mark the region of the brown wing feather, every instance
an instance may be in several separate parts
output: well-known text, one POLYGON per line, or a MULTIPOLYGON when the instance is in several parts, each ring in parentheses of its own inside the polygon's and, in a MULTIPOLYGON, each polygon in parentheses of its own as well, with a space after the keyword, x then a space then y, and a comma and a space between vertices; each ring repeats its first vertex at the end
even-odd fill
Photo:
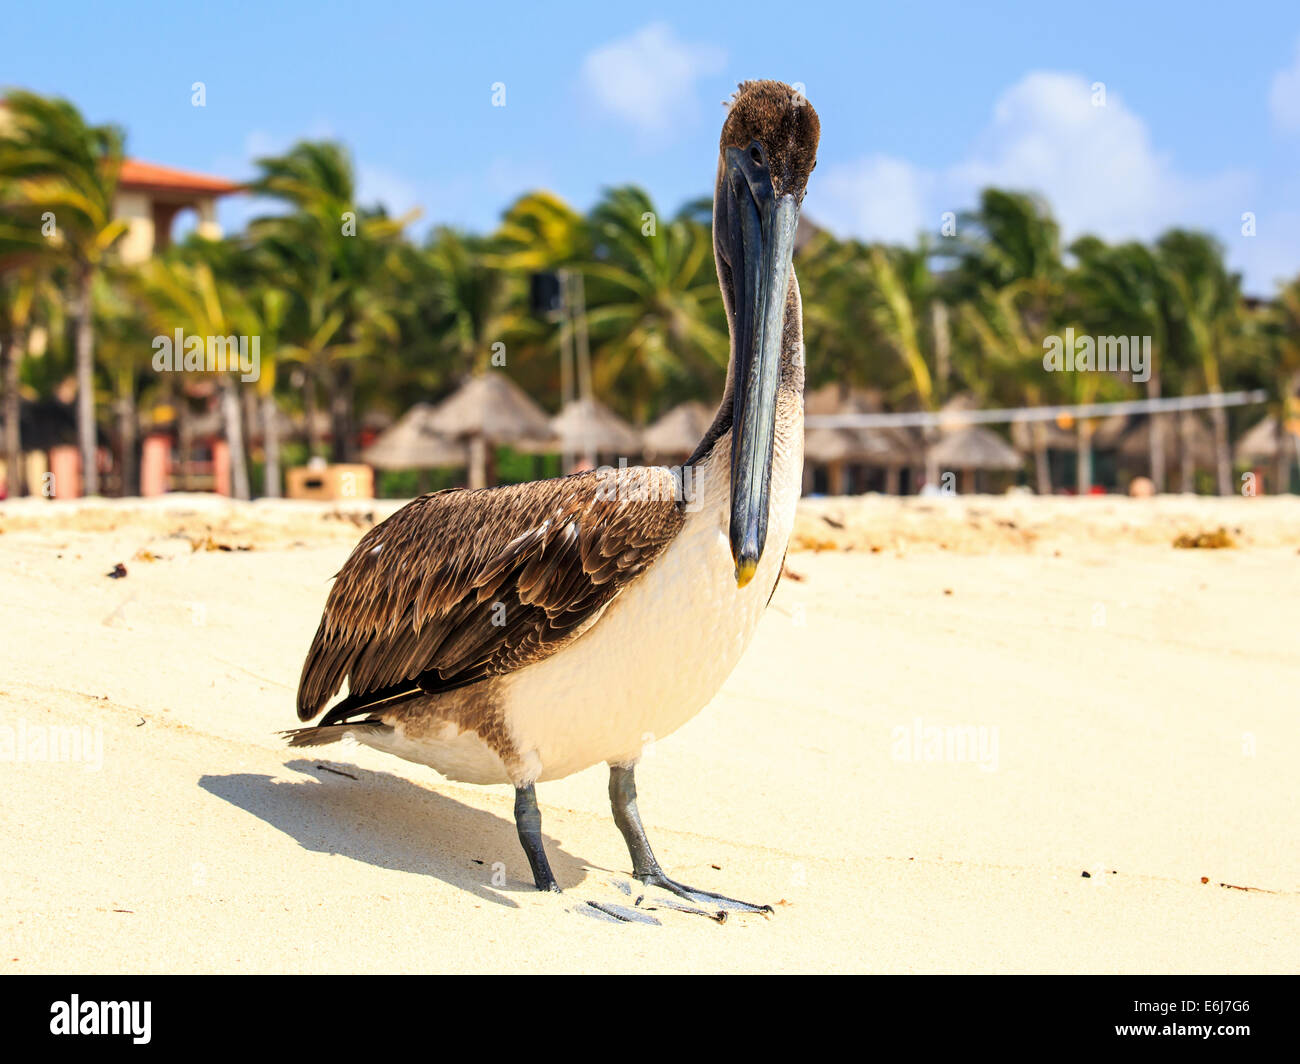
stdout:
POLYGON ((298 716, 305 721, 314 717, 348 680, 349 696, 332 714, 346 706, 347 714, 404 692, 445 690, 524 667, 553 653, 646 568, 679 531, 684 520, 672 474, 664 469, 638 467, 614 472, 591 472, 545 482, 478 491, 449 490, 418 498, 364 535, 339 573, 302 671, 298 695, 298 716))

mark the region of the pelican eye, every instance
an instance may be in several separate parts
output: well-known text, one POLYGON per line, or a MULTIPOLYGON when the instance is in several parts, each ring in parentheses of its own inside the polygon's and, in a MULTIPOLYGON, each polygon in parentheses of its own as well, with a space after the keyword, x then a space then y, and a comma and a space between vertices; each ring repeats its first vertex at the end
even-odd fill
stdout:
POLYGON ((761 166, 764 162, 762 152, 760 148, 756 143, 750 147, 750 155, 754 163, 761 166))

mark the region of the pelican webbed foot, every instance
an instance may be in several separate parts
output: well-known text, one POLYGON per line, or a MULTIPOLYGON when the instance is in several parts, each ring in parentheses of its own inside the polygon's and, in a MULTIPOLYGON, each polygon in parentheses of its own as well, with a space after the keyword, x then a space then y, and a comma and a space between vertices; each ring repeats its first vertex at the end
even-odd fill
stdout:
MULTIPOLYGON (((632 766, 611 765, 609 791, 614 818, 627 844, 633 863, 633 877, 646 886, 656 887, 697 905, 721 906, 727 910, 772 914, 772 906, 751 903, 716 893, 686 886, 668 877, 659 865, 650 847, 637 809, 634 770, 632 766)), ((726 917, 726 911, 704 914, 723 922, 726 917)))

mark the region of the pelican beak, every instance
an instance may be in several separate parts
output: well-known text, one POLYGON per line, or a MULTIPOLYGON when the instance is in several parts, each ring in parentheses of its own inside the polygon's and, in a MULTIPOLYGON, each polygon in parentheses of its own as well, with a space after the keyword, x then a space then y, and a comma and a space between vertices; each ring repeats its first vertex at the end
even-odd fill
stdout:
POLYGON ((744 588, 753 578, 763 551, 767 532, 777 395, 781 366, 784 316, 799 210, 798 202, 791 194, 776 196, 766 164, 755 160, 751 152, 730 147, 725 150, 723 198, 715 214, 723 256, 730 269, 734 302, 734 374, 730 520, 729 537, 738 588, 744 588))

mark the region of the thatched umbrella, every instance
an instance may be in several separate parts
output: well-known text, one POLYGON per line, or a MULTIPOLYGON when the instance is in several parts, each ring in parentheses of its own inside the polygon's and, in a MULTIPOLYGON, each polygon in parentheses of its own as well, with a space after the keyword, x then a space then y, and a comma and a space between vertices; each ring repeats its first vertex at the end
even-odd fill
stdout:
POLYGON ((887 493, 897 493, 897 472, 913 463, 915 456, 904 434, 887 429, 874 428, 814 428, 806 431, 804 441, 805 464, 826 466, 830 494, 844 494, 846 489, 846 466, 855 464, 885 469, 887 474, 887 493))
POLYGON ((466 464, 466 451, 463 446, 452 442, 432 428, 431 419, 434 409, 431 404, 421 402, 415 404, 399 419, 377 437, 362 453, 362 461, 378 469, 389 470, 421 470, 443 467, 458 467, 466 464))
POLYGON ((837 383, 831 383, 805 393, 805 414, 810 415, 828 415, 849 412, 880 412, 884 410, 883 396, 878 390, 847 386, 837 383))
POLYGON ((491 459, 491 448, 501 444, 530 444, 554 441, 554 437, 545 412, 502 372, 491 370, 466 380, 460 388, 432 410, 428 423, 433 430, 450 439, 464 441, 468 446, 470 488, 486 487, 494 476, 491 459))
MULTIPOLYGON (((816 428, 806 430, 804 445, 806 490, 811 484, 811 466, 826 466, 829 491, 833 494, 843 494, 847 489, 847 465, 858 465, 884 469, 886 473, 886 493, 897 494, 899 470, 924 460, 920 450, 906 429, 875 427, 841 427, 836 429, 816 428)), ((829 384, 806 395, 805 412, 810 415, 831 415, 872 413, 880 411, 883 405, 878 393, 864 389, 844 388, 837 384, 829 384)))
POLYGON ((1246 464, 1260 464, 1277 459, 1279 447, 1278 419, 1270 414, 1259 421, 1242 436, 1235 447, 1235 456, 1237 461, 1246 464))
POLYGON ((559 415, 551 419, 550 425, 565 452, 575 454, 589 466, 593 466, 599 455, 630 456, 639 453, 640 441, 637 430, 596 399, 580 399, 568 402, 559 415))
POLYGON ((1298 456, 1297 452, 1300 438, 1279 427, 1279 419, 1271 414, 1259 421, 1242 436, 1235 447, 1235 457, 1238 462, 1257 468, 1272 464, 1276 482, 1273 489, 1278 494, 1286 492, 1290 487, 1291 466, 1298 456))
POLYGON ((978 471, 1013 471, 1021 468, 1022 456, 998 434, 979 425, 968 425, 947 431, 927 449, 927 461, 936 468, 956 470, 962 473, 962 492, 974 491, 975 476, 978 471))
POLYGON ((641 443, 646 455, 657 459, 674 458, 684 459, 692 453, 712 424, 713 412, 700 401, 688 401, 674 407, 645 429, 642 434, 641 443))
POLYGON ((1191 412, 1184 411, 1168 415, 1142 417, 1122 438, 1119 445, 1119 456, 1127 462, 1145 469, 1149 466, 1151 426, 1155 425, 1164 453, 1173 465, 1176 457, 1180 473, 1180 490, 1186 492, 1194 491, 1194 472, 1196 468, 1213 469, 1216 461, 1216 450, 1212 431, 1203 417, 1191 412))
POLYGON ((1007 471, 1019 469, 1022 463, 1020 454, 997 434, 979 425, 970 425, 944 434, 928 451, 929 458, 943 468, 962 470, 996 470, 1007 471))

